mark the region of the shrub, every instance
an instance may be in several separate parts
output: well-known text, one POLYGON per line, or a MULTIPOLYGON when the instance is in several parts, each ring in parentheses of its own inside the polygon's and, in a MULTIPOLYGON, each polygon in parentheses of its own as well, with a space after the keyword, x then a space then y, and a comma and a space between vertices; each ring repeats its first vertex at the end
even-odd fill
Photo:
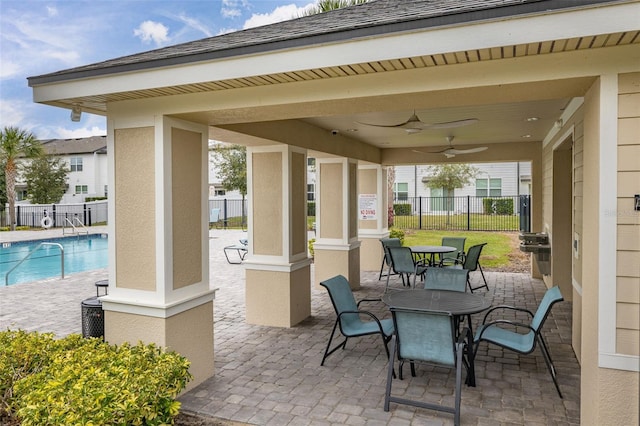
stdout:
POLYGON ((314 248, 315 238, 308 240, 308 247, 311 258, 315 257, 314 256, 314 248))
POLYGON ((411 215, 411 204, 405 204, 393 204, 394 212, 395 216, 407 216, 411 215))
POLYGON ((85 198, 85 202, 98 201, 102 200, 106 200, 109 198, 107 197, 101 196, 103 197, 87 197, 85 198))
POLYGON ((95 424, 150 425, 173 424, 173 418, 179 413, 180 403, 174 399, 190 379, 188 360, 173 352, 166 351, 153 344, 123 345, 118 346, 110 345, 98 339, 84 339, 77 334, 55 341, 51 335, 8 331, 0 333, 0 376, 4 393, 4 407, 13 410, 24 426, 47 424, 95 424))
POLYGON ((316 214, 316 203, 313 201, 307 201, 307 216, 315 216, 316 214))
POLYGON ((484 214, 510 215, 514 215, 514 206, 513 199, 509 198, 483 198, 483 204, 484 214))
POLYGON ((389 229, 389 238, 399 238, 402 244, 404 244, 405 232, 401 229, 393 227, 389 229))

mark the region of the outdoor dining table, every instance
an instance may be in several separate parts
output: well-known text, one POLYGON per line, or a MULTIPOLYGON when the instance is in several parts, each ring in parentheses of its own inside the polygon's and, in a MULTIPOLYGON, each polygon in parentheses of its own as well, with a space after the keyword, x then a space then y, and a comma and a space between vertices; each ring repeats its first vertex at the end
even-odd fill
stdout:
POLYGON ((429 262, 428 266, 436 266, 435 257, 436 254, 443 254, 457 251, 457 247, 438 245, 420 245, 418 246, 410 246, 411 251, 415 255, 421 255, 423 258, 429 255, 429 262))
MULTIPOLYGON (((484 311, 490 308, 492 301, 478 294, 446 290, 416 289, 412 290, 401 290, 388 292, 382 296, 382 301, 390 307, 428 312, 442 312, 449 313, 458 319, 467 316, 472 337, 473 331, 470 319, 470 315, 484 311)), ((470 386, 475 386, 474 360, 470 358, 467 382, 470 386)))

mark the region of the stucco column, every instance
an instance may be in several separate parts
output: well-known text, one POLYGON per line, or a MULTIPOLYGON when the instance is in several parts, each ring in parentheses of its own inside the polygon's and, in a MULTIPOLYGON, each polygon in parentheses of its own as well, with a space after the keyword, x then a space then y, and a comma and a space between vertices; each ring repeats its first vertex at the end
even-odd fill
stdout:
POLYGON ((249 244, 248 254, 244 264, 246 271, 246 319, 248 323, 269 326, 290 327, 309 317, 311 313, 310 260, 308 256, 306 215, 306 150, 286 145, 271 146, 252 147, 247 150, 249 218, 248 224, 249 244))
POLYGON ((380 165, 361 165, 358 169, 358 232, 361 243, 360 252, 360 265, 362 270, 369 271, 379 271, 384 255, 379 239, 389 237, 387 210, 387 177, 386 168, 380 165))
POLYGON ((105 312, 105 340, 113 344, 145 342, 169 348, 188 358, 191 363, 190 371, 195 378, 188 384, 190 389, 213 375, 213 301, 215 292, 209 288, 208 256, 207 187, 207 127, 161 117, 141 121, 137 126, 114 128, 114 120, 109 120, 108 142, 109 158, 109 295, 102 298, 102 306, 105 312))
POLYGON ((352 289, 360 288, 360 243, 358 239, 357 179, 358 173, 358 166, 355 160, 343 158, 333 159, 318 159, 316 164, 317 170, 317 181, 319 198, 316 207, 316 215, 317 237, 314 245, 315 261, 315 284, 337 275, 344 275, 349 281, 352 289))

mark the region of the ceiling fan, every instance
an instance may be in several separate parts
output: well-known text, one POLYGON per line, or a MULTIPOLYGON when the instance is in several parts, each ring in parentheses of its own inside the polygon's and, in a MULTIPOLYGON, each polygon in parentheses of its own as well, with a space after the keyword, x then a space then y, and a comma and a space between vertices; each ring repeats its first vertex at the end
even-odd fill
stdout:
POLYGON ((437 154, 442 153, 448 158, 452 158, 456 155, 476 153, 484 151, 489 148, 485 146, 465 149, 457 149, 452 146, 452 142, 455 136, 447 136, 446 139, 449 146, 443 150, 430 152, 421 151, 417 150, 413 150, 413 152, 422 153, 437 154))
POLYGON ((402 123, 393 125, 381 125, 366 123, 359 123, 364 125, 376 127, 391 128, 400 128, 405 130, 409 134, 413 134, 421 132, 422 130, 433 129, 455 128, 470 125, 476 123, 479 119, 473 118, 447 122, 433 123, 431 124, 422 122, 416 114, 414 109, 412 116, 406 121, 402 123))

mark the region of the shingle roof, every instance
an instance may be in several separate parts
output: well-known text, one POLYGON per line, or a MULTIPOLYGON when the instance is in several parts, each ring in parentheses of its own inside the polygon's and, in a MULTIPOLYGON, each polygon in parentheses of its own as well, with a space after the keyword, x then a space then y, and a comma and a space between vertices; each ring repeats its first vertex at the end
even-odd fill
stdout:
POLYGON ((41 142, 46 153, 54 155, 97 153, 106 153, 107 145, 106 136, 90 136, 92 137, 73 139, 53 139, 42 141, 41 142))
POLYGON ((433 27, 461 24, 483 20, 585 6, 593 4, 613 2, 618 0, 370 0, 369 2, 354 6, 217 36, 185 43, 29 78, 29 85, 100 75, 181 64, 310 45, 433 27))

